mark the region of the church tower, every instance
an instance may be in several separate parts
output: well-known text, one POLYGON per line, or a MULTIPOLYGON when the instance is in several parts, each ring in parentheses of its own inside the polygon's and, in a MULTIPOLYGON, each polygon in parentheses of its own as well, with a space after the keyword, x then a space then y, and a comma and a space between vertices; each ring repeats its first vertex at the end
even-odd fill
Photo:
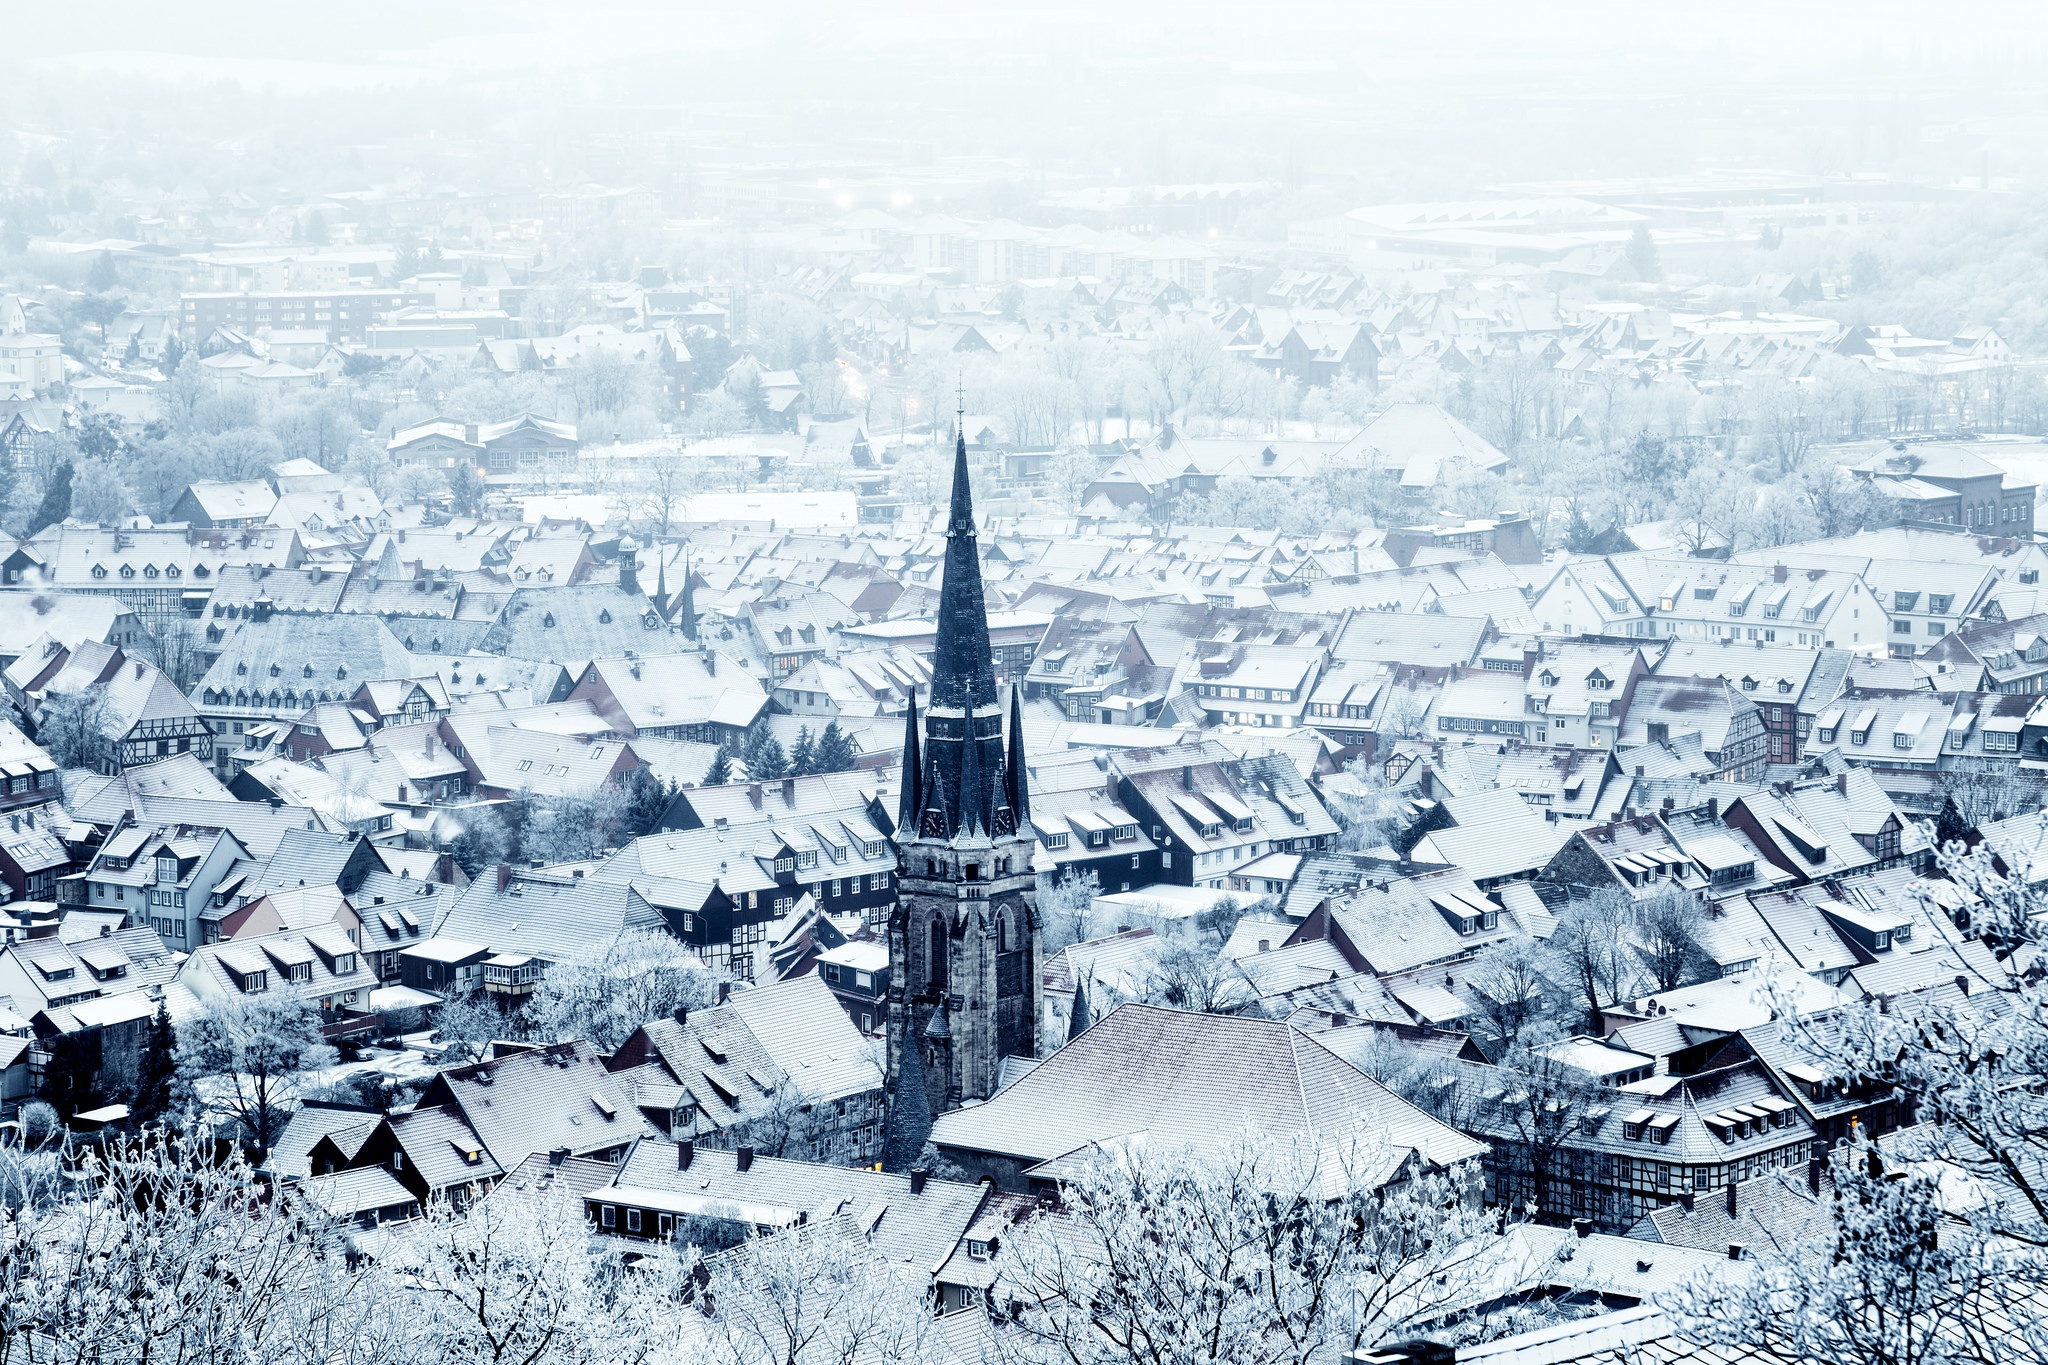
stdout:
MULTIPOLYGON (((898 824, 899 896, 889 924, 888 1068, 892 1109, 924 1106, 934 1115, 994 1094, 1001 1057, 1034 1055, 1040 991, 1039 934, 1019 693, 1011 687, 1007 709, 994 676, 963 432, 958 438, 929 703, 921 716, 913 699, 906 721, 898 824), (905 1067, 906 1049, 917 1053, 905 1067)), ((924 1116, 891 1112, 892 1127, 924 1116)))

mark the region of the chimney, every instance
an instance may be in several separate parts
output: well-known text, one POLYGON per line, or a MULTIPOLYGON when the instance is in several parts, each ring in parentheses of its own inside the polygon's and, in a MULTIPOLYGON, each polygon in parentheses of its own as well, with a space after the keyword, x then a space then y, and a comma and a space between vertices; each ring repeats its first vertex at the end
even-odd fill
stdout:
POLYGON ((1836 789, 1839 795, 1847 796, 1847 792, 1848 782, 1847 773, 1844 772, 1837 775, 1835 781, 1836 789))
POLYGON ((1810 1158, 1808 1162, 1808 1183, 1810 1192, 1817 1195, 1820 1191, 1821 1187, 1824 1162, 1824 1158, 1816 1156, 1810 1158))
POLYGON ((679 1026, 687 1026, 688 1021, 689 1009, 687 1005, 677 1005, 672 1012, 672 1017, 679 1026))
POLYGON ((424 751, 427 757, 433 757, 436 753, 436 737, 433 731, 429 729, 424 736, 424 751))
POLYGON ((707 676, 716 677, 717 659, 716 651, 707 651, 703 654, 707 676))
POLYGON ((1577 1237, 1581 1239, 1589 1238, 1593 1231, 1593 1224, 1590 1219, 1581 1218, 1573 1220, 1572 1226, 1577 1237))
MULTIPOLYGON (((1725 1186, 1727 1216, 1732 1219, 1738 1217, 1738 1185, 1732 1181, 1725 1186)), ((1739 1256, 1731 1255, 1731 1259, 1739 1259, 1739 1256)))
POLYGON ((1658 721, 1647 722, 1648 742, 1652 744, 1663 745, 1668 743, 1668 722, 1658 721))
POLYGON ((1718 803, 1718 798, 1711 796, 1707 798, 1705 809, 1708 820, 1715 820, 1719 818, 1718 803))
POLYGON ((1959 974, 1954 978, 1956 986, 1960 993, 1967 997, 1971 989, 1969 976, 1965 974, 1959 974))
POLYGON ((1782 563, 1773 565, 1773 582, 1778 583, 1785 583, 1788 578, 1788 567, 1782 563))
POLYGON ((1662 811, 1666 813, 1672 812, 1675 808, 1675 797, 1667 795, 1662 800, 1662 811))
POLYGON ((1195 789, 1192 765, 1183 764, 1181 775, 1181 783, 1183 790, 1193 792, 1195 789))
POLYGON ((761 810, 763 803, 763 792, 762 785, 758 782, 754 782, 749 785, 748 794, 750 803, 754 809, 761 810))
POLYGON ((718 984, 717 993, 717 1005, 722 1006, 728 1002, 730 986, 730 981, 721 980, 718 984))
POLYGON ((914 1195, 923 1194, 930 1173, 925 1167, 916 1167, 909 1171, 910 1193, 914 1195))
POLYGON ((548 1154, 549 1163, 553 1166, 559 1166, 564 1165, 571 1151, 568 1147, 557 1147, 550 1150, 548 1154))
POLYGON ((785 777, 782 781, 782 797, 786 805, 793 807, 796 803, 795 799, 796 793, 796 783, 794 777, 785 777))
POLYGON ((750 1170, 755 1154, 755 1149, 751 1144, 737 1146, 735 1154, 737 1171, 744 1172, 750 1170))
POLYGON ((677 1169, 681 1170, 688 1169, 692 1164, 694 1157, 694 1140, 685 1138, 679 1141, 676 1149, 677 1169))
POLYGON ((1688 1192, 1679 1195, 1679 1202, 1682 1208, 1687 1213, 1694 1212, 1695 1202, 1694 1195, 1688 1192))
POLYGON ((508 888, 511 881, 512 871, 509 863, 501 863, 497 865, 496 876, 496 888, 499 892, 503 892, 508 888))

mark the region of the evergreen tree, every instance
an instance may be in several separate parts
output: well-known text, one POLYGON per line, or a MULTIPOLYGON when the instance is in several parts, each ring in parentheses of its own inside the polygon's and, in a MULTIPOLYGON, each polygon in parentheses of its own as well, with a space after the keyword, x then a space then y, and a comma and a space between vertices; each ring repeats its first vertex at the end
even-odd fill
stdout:
POLYGON ((1652 281, 1659 279, 1662 273, 1659 252, 1646 225, 1638 223, 1633 231, 1625 253, 1629 263, 1641 280, 1652 281))
POLYGON ((138 1080, 131 1108, 133 1120, 138 1127, 161 1126, 169 1117, 172 1106, 172 1083, 176 1067, 175 1035, 166 1004, 160 1001, 141 1055, 138 1080))
POLYGON ((119 277, 111 251, 102 251, 96 259, 85 281, 85 290, 97 294, 105 294, 119 287, 119 277))
POLYGON ((763 781, 777 779, 785 775, 789 769, 784 749, 766 726, 760 726, 749 734, 741 755, 749 781, 763 781))
POLYGON ((159 361, 160 372, 166 376, 172 375, 176 372, 184 354, 184 346, 174 333, 166 338, 159 361))
POLYGON ((730 744, 721 744, 712 764, 704 777, 702 785, 709 786, 716 786, 728 784, 733 780, 733 750, 730 744))
POLYGON ((447 479, 453 512, 465 515, 480 515, 486 485, 479 471, 466 460, 457 460, 447 479))
POLYGON ((816 764, 817 755, 815 744, 808 726, 802 726, 799 731, 799 735, 789 754, 788 773, 793 776, 809 775, 818 771, 816 764))
POLYGON ((70 516, 73 467, 67 460, 51 472, 45 485, 43 496, 34 516, 31 534, 63 521, 70 516))
POLYGON ((820 773, 850 772, 856 765, 857 757, 851 741, 834 721, 829 722, 818 738, 813 771, 820 773))

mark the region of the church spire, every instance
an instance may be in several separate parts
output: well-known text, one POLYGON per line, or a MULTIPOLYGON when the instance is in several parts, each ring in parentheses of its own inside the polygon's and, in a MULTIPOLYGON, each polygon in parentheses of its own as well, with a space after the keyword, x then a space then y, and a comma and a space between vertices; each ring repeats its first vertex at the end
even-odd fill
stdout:
POLYGON ((923 802, 923 761, 920 748, 915 691, 913 687, 910 694, 906 717, 904 745, 901 764, 897 838, 901 842, 915 837, 918 831, 923 802))
POLYGON ((676 617, 686 638, 695 642, 698 636, 698 623, 694 602, 694 586, 688 546, 686 542, 683 575, 683 585, 676 617))
POLYGON ((1012 683, 1006 770, 1007 787, 1006 796, 1016 831, 1023 833, 1029 830, 1028 781, 1022 731, 1021 702, 1021 686, 1012 683))
POLYGON ((956 457, 937 628, 931 698, 931 706, 963 709, 998 704, 973 514, 964 424, 956 438, 956 457))

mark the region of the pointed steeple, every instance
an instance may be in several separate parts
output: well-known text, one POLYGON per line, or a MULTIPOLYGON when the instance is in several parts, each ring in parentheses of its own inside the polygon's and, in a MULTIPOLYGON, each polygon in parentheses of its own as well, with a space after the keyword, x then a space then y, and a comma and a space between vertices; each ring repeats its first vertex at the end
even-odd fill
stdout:
POLYGON ((654 601, 656 611, 666 620, 668 610, 668 595, 665 576, 665 558, 661 557, 659 545, 656 546, 656 555, 658 568, 657 585, 654 601))
POLYGON ((982 761, 982 743, 973 735, 977 720, 971 713, 966 719, 968 736, 961 745, 959 798, 957 804, 959 822, 958 833, 973 835, 991 835, 995 833, 989 777, 982 761))
POLYGON ((1023 832, 1029 829, 1028 779, 1022 733, 1021 686, 1012 684, 1008 748, 1006 767, 1007 789, 1006 796, 1017 831, 1023 832))
POLYGON ((916 836, 923 804, 923 762, 919 739, 919 731, 915 692, 913 688, 906 713, 905 735, 901 767, 897 838, 900 842, 916 836))
POLYGON ((970 477, 963 431, 956 439, 956 458, 935 647, 931 706, 962 709, 998 703, 972 507, 970 477))
POLYGON ((684 580, 679 606, 675 618, 686 638, 695 641, 698 637, 698 621, 694 603, 694 584, 688 549, 686 544, 683 574, 684 580))

